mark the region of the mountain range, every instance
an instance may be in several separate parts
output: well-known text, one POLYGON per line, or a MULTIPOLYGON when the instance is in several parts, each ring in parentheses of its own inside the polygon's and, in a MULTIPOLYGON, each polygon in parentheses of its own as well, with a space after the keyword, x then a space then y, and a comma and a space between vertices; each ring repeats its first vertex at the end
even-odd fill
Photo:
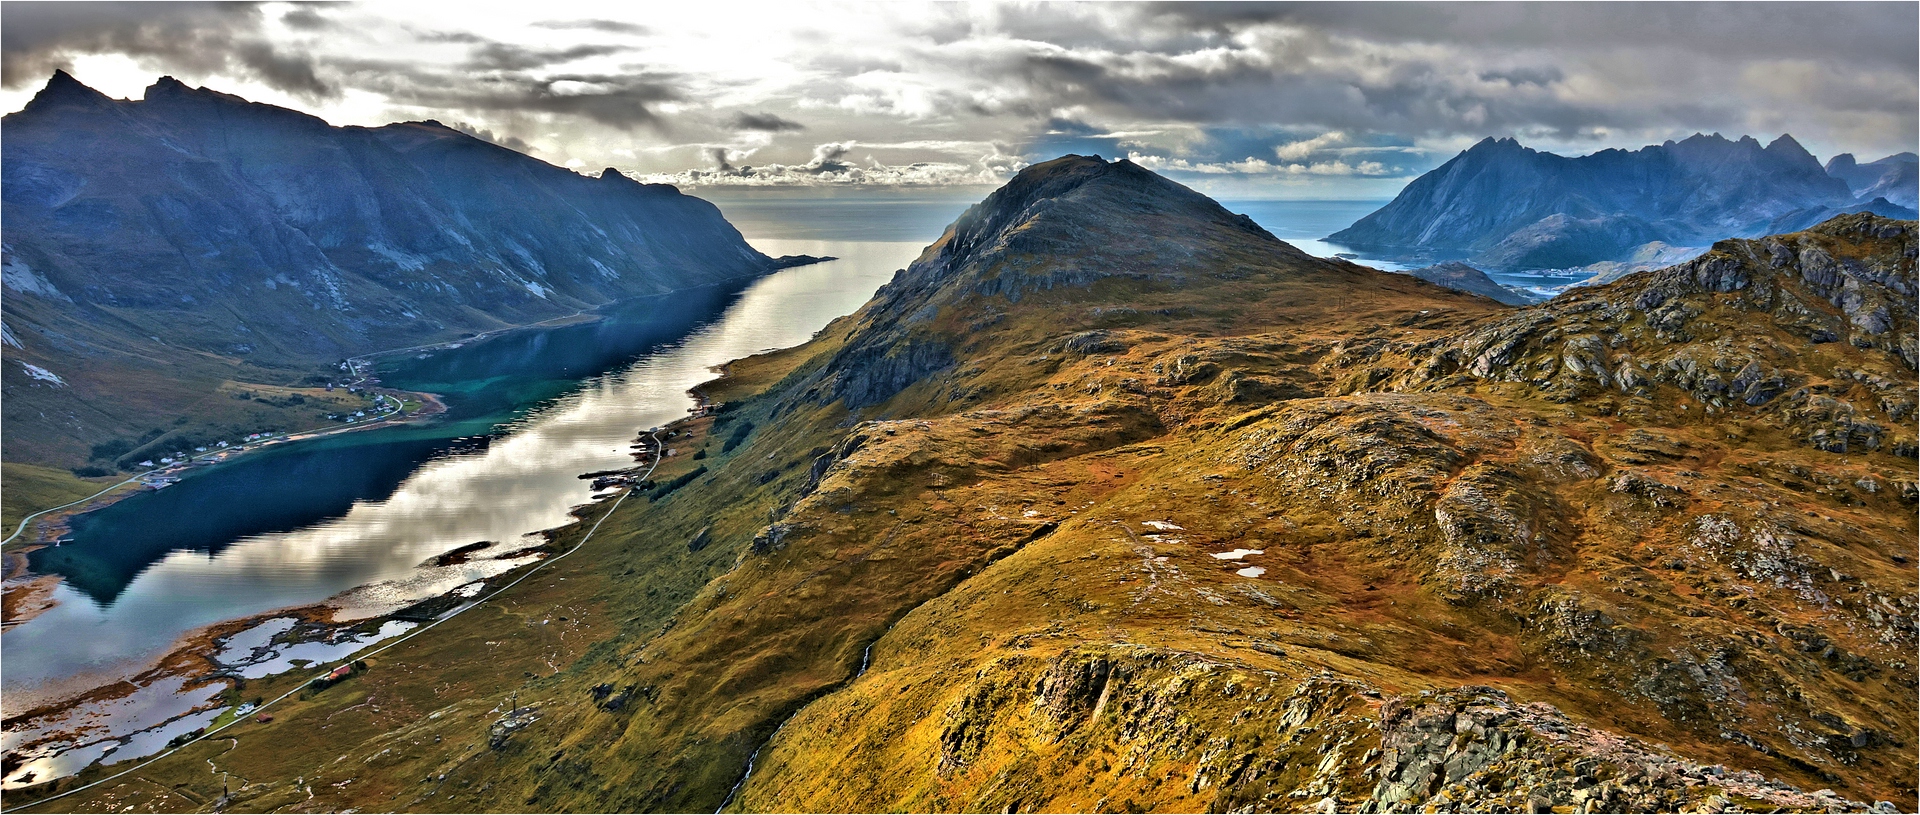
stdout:
POLYGON ((640 184, 610 169, 594 179, 427 121, 377 127, 334 127, 316 117, 161 78, 138 100, 113 100, 58 71, 27 107, 4 118, 5 309, 7 458, 72 464, 95 442, 132 437, 187 410, 230 379, 285 387, 347 356, 569 315, 613 300, 744 279, 768 271, 773 262, 750 247, 713 205, 664 185, 640 184))
POLYGON ((1836 156, 1830 172, 1787 134, 1764 146, 1750 136, 1731 141, 1717 134, 1696 136, 1630 151, 1613 149, 1573 158, 1532 150, 1511 139, 1488 138, 1412 182, 1390 203, 1327 240, 1402 259, 1464 259, 1477 267, 1499 271, 1580 267, 1600 262, 1624 261, 1648 243, 1704 247, 1721 238, 1798 231, 1842 212, 1869 211, 1890 217, 1914 218, 1913 154, 1901 154, 1862 166, 1836 156))
MULTIPOLYGON (((863 307, 800 346, 741 359, 701 390, 711 409, 670 429, 675 455, 623 502, 553 533, 548 550, 574 553, 513 592, 376 657, 346 687, 309 691, 238 733, 252 751, 205 743, 76 799, 169 806, 222 794, 202 758, 249 782, 222 799, 234 809, 734 811, 1900 811, 1914 808, 1916 475, 1915 224, 1846 214, 1799 233, 1717 243, 1701 257, 1517 310, 1407 276, 1308 256, 1199 194, 1128 162, 1073 155, 1030 167, 963 215, 863 307)), ((248 695, 297 689, 297 676, 251 683, 248 695)))

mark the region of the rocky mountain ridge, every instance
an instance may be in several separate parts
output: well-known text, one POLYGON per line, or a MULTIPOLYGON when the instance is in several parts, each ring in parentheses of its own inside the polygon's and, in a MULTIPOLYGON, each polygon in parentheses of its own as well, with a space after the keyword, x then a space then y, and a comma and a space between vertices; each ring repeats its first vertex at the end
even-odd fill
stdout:
POLYGON ((1901 181, 1899 155, 1873 163, 1873 171, 1852 171, 1851 157, 1832 165, 1837 172, 1862 182, 1862 192, 1884 175, 1890 187, 1860 198, 1847 180, 1830 173, 1787 134, 1764 146, 1750 136, 1731 141, 1717 134, 1695 136, 1631 151, 1611 149, 1574 159, 1532 150, 1511 139, 1486 139, 1408 185, 1391 203, 1328 238, 1334 242, 1388 254, 1422 258, 1463 258, 1477 266, 1499 270, 1579 267, 1599 262, 1623 260, 1637 248, 1651 242, 1702 247, 1714 240, 1799 230, 1843 212, 1871 211, 1885 216, 1913 218, 1911 183, 1901 181))

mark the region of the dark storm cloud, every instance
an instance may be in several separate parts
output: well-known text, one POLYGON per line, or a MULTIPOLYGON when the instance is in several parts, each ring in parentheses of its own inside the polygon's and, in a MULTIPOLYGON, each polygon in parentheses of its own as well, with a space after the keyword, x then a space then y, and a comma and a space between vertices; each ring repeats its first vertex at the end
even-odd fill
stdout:
POLYGON ((1205 61, 1148 54, 1104 52, 1025 54, 998 67, 1006 77, 1040 98, 1067 104, 1075 100, 1115 115, 1229 126, 1300 126, 1409 134, 1502 133, 1541 128, 1569 137, 1593 127, 1640 127, 1677 120, 1693 126, 1718 126, 1737 119, 1744 112, 1739 99, 1716 102, 1696 98, 1629 105, 1557 91, 1566 75, 1556 66, 1518 66, 1499 71, 1475 71, 1445 54, 1435 56, 1411 51, 1389 61, 1365 45, 1331 40, 1322 32, 1295 32, 1274 47, 1215 51, 1205 61))
POLYGON ((416 64, 374 60, 358 60, 336 64, 353 87, 378 93, 395 103, 426 108, 480 113, 545 113, 572 116, 624 130, 640 126, 661 126, 663 120, 654 108, 659 103, 683 99, 675 84, 681 80, 675 75, 643 72, 616 74, 563 74, 544 76, 505 72, 476 76, 463 71, 442 71, 425 69, 416 64))
POLYGON ((12 89, 39 83, 55 69, 71 67, 73 57, 90 54, 117 53, 178 73, 196 75, 226 72, 258 80, 280 90, 313 100, 338 96, 338 88, 320 79, 312 58, 304 52, 277 46, 264 37, 262 11, 253 3, 9 2, 0 5, 0 84, 12 89))
POLYGON ((555 30, 587 30, 608 33, 638 36, 650 33, 650 29, 642 25, 627 22, 599 19, 569 21, 545 21, 534 24, 539 27, 555 30))
POLYGON ((734 115, 727 126, 735 130, 741 130, 765 132, 781 132, 800 131, 805 129, 805 125, 768 113, 758 113, 742 112, 734 115))
POLYGON ((1615 2, 1489 3, 1260 3, 1170 2, 1141 5, 1145 17, 1232 34, 1258 24, 1283 24, 1382 42, 1446 43, 1491 47, 1550 48, 1569 46, 1591 49, 1619 47, 1682 48, 1701 55, 1751 57, 1759 50, 1772 57, 1827 59, 1912 66, 1920 56, 1920 42, 1912 34, 1920 24, 1920 5, 1904 2, 1729 3, 1615 2))
POLYGON ((310 32, 326 30, 334 26, 334 22, 320 14, 316 5, 303 5, 283 15, 280 19, 283 24, 295 30, 310 32))
POLYGON ((531 48, 508 43, 491 41, 475 45, 465 67, 474 70, 499 71, 525 71, 565 64, 586 58, 616 54, 629 50, 624 47, 608 45, 581 45, 564 48, 531 48))

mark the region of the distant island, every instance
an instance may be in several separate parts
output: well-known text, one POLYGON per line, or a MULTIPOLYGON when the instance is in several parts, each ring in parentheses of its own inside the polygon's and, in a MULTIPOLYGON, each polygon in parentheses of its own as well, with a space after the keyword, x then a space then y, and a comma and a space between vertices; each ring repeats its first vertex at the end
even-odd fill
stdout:
POLYGON ((797 267, 838 260, 839 258, 831 256, 819 257, 804 254, 784 255, 772 260, 772 269, 784 269, 797 267))

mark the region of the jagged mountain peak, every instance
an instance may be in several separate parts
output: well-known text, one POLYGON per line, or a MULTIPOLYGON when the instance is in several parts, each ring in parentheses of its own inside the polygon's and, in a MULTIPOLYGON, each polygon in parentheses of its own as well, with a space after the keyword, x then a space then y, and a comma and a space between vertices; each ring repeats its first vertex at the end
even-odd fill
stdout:
POLYGON ((1778 155, 1796 161, 1802 161, 1817 165, 1817 160, 1795 139, 1789 134, 1783 134, 1766 145, 1765 149, 1768 153, 1778 155))
POLYGON ((36 112, 57 107, 72 106, 88 106, 112 103, 110 98, 78 80, 64 70, 56 70, 41 91, 23 108, 23 112, 36 112))
POLYGON ((1749 135, 1734 142, 1715 132, 1633 150, 1608 150, 1581 157, 1565 157, 1487 139, 1409 184, 1392 203, 1329 237, 1339 244, 1388 253, 1399 260, 1426 263, 1440 257, 1465 255, 1476 266, 1498 270, 1570 267, 1629 257, 1635 248, 1651 242, 1698 246, 1725 236, 1761 236, 1784 214, 1845 203, 1850 197, 1846 183, 1833 177, 1792 136, 1783 134, 1765 146, 1749 135))

